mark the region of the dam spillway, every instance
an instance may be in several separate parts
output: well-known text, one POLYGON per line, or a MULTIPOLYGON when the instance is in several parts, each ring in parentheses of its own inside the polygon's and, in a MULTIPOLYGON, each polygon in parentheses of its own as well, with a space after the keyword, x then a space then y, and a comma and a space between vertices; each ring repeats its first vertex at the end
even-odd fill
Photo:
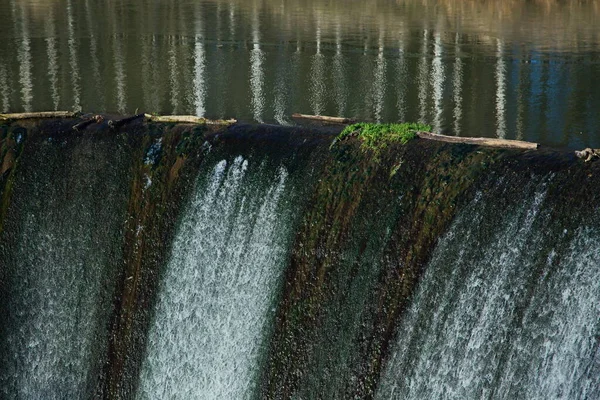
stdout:
POLYGON ((214 399, 279 399, 566 398, 594 399, 600 395, 599 315, 600 285, 598 164, 579 161, 572 153, 550 150, 520 151, 418 140, 372 152, 353 140, 333 143, 336 129, 239 124, 228 127, 136 123, 111 132, 104 124, 76 134, 71 120, 9 122, 0 126, 0 294, 0 392, 3 398, 214 399))

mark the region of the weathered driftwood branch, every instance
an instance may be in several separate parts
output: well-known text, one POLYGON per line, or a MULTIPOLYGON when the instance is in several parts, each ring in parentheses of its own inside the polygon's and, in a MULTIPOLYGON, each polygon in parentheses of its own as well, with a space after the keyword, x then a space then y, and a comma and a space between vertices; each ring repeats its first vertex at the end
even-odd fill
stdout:
POLYGON ((538 148, 539 144, 535 143, 515 140, 511 140, 491 138, 480 138, 460 137, 448 136, 426 132, 417 132, 418 137, 424 139, 433 140, 451 143, 471 144, 490 147, 507 148, 521 149, 534 150, 538 148))
POLYGON ((303 119, 307 119, 326 122, 340 124, 347 124, 355 121, 349 118, 339 117, 324 116, 316 115, 308 115, 304 114, 294 113, 291 118, 303 119))
POLYGON ((107 125, 111 128, 109 129, 115 130, 133 121, 144 117, 146 115, 142 113, 143 114, 139 114, 132 116, 120 119, 121 120, 109 120, 107 125))
POLYGON ((0 120, 19 120, 26 119, 49 118, 71 118, 76 116, 76 113, 67 111, 53 111, 51 112, 40 112, 18 113, 14 113, 0 114, 0 120))
POLYGON ((84 130, 90 125, 94 123, 100 123, 105 119, 100 115, 95 115, 90 118, 75 125, 73 127, 74 130, 79 132, 84 130))
POLYGON ((576 157, 584 159, 585 162, 589 162, 594 160, 596 158, 600 158, 600 149, 597 149, 587 148, 581 151, 575 151, 576 157))
POLYGON ((156 116, 148 114, 145 114, 145 116, 148 120, 153 122, 172 123, 183 123, 196 124, 219 125, 228 125, 233 124, 238 121, 234 119, 222 120, 212 120, 200 117, 189 115, 178 115, 156 116))

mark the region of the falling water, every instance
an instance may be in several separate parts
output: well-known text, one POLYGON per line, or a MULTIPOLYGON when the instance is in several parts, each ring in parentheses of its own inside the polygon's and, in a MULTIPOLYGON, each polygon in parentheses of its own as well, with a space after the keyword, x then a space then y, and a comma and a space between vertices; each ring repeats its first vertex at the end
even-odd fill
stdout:
POLYGON ((0 398, 48 399, 112 397, 122 383, 141 399, 248 399, 270 394, 303 398, 370 398, 375 392, 378 399, 600 399, 600 285, 600 240, 596 164, 579 162, 571 155, 541 151, 522 154, 486 149, 449 148, 418 142, 391 149, 409 170, 373 172, 339 150, 319 132, 237 125, 204 140, 195 130, 177 141, 171 135, 73 134, 69 121, 66 134, 15 126, 0 131, 18 159, 17 167, 3 175, 0 250, 0 398), (183 192, 172 191, 177 210, 161 214, 150 207, 145 226, 158 226, 161 217, 174 225, 154 240, 132 241, 127 235, 141 218, 127 209, 151 191, 168 199, 167 184, 183 192), (449 193, 438 188, 462 189, 454 177, 470 168, 482 172, 458 200, 431 200, 433 213, 412 214, 414 205, 426 204, 429 193, 449 193), (138 290, 148 291, 140 301, 119 285, 131 268, 153 277, 151 285, 140 279, 138 290), (425 233, 432 238, 413 242, 422 247, 423 258, 397 262, 395 255, 417 247, 406 247, 406 238, 425 233), (140 244, 157 263, 130 264, 127 249, 140 244), (399 291, 387 284, 406 272, 414 274, 399 291), (421 222, 431 216, 446 218, 443 227, 421 222), (413 154, 417 156, 429 170, 423 182, 413 154), (447 168, 438 161, 461 156, 464 160, 447 168), (114 323, 130 317, 136 323, 123 327, 114 323), (179 179, 172 173, 183 160, 179 179), (408 192, 419 193, 414 200, 404 197, 408 192), (243 150, 251 156, 233 158, 243 150), (200 169, 196 183, 187 184, 200 169), (150 152, 142 153, 151 139, 150 152))
POLYGON ((108 335, 107 331, 117 266, 120 260, 121 237, 121 222, 125 217, 127 174, 116 146, 82 143, 74 150, 65 149, 69 144, 63 143, 42 143, 32 159, 22 160, 24 170, 15 184, 15 201, 0 241, 0 356, 0 397, 8 399, 67 399, 93 398, 97 393, 98 378, 103 364, 108 335))
MULTIPOLYGON (((552 204, 547 204, 546 183, 541 183, 524 189, 523 199, 514 206, 499 212, 492 197, 480 193, 471 205, 465 209, 438 245, 414 301, 399 330, 395 351, 384 373, 378 399, 422 399, 426 398, 465 399, 483 398, 504 399, 585 399, 598 398, 600 385, 598 343, 598 316, 600 312, 600 271, 597 267, 600 256, 600 230, 592 226, 582 226, 572 232, 551 217, 552 204)), ((495 196, 506 197, 505 183, 499 181, 495 196)))
POLYGON ((154 322, 149 334, 149 342, 141 376, 138 399, 249 399, 254 392, 265 336, 274 311, 274 297, 286 260, 289 232, 289 207, 284 207, 286 202, 287 172, 279 168, 275 177, 267 175, 264 166, 253 166, 251 161, 238 157, 230 165, 225 161, 219 162, 211 172, 205 185, 199 184, 194 198, 186 211, 174 243, 172 253, 162 280, 154 322))

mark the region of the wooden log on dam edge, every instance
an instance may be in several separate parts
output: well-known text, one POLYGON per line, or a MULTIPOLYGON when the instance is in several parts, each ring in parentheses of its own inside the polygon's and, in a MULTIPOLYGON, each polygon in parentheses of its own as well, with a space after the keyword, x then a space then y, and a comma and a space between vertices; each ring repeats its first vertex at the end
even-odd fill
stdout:
MULTIPOLYGON (((539 144, 531 142, 493 138, 476 137, 478 138, 449 136, 428 132, 420 131, 416 133, 419 138, 424 139, 459 144, 469 144, 490 147, 534 150, 538 148, 539 144)), ((238 121, 234 119, 224 120, 211 120, 200 117, 188 115, 175 115, 157 116, 143 113, 128 117, 115 121, 109 121, 109 126, 114 129, 134 120, 143 117, 152 122, 173 123, 203 124, 214 125, 231 125, 238 121)), ((12 113, 0 114, 0 120, 16 120, 46 118, 71 118, 76 117, 77 113, 66 111, 52 111, 46 112, 12 113)), ((346 124, 354 121, 348 118, 300 114, 294 113, 292 118, 306 119, 341 124, 346 124)), ((73 127, 75 130, 84 129, 90 124, 99 120, 100 116, 96 116, 91 119, 78 124, 73 127)))
POLYGON ((51 111, 49 112, 38 112, 16 113, 12 113, 0 114, 0 120, 21 120, 26 119, 49 118, 74 118, 77 114, 73 112, 67 111, 51 111))
POLYGON ((158 116, 147 114, 145 114, 145 118, 151 122, 172 123, 204 124, 211 125, 229 125, 233 124, 238 121, 234 119, 224 120, 212 120, 204 118, 191 115, 172 115, 158 116))
POLYGON ((341 124, 345 124, 355 122, 354 120, 348 118, 340 117, 336 117, 316 115, 308 115, 304 114, 294 113, 291 118, 302 119, 306 119, 325 122, 332 123, 341 124))
POLYGON ((525 141, 502 139, 478 137, 477 138, 449 136, 426 132, 419 131, 417 134, 418 138, 445 142, 459 144, 469 144, 489 147, 506 148, 530 150, 536 150, 539 146, 539 144, 525 141))

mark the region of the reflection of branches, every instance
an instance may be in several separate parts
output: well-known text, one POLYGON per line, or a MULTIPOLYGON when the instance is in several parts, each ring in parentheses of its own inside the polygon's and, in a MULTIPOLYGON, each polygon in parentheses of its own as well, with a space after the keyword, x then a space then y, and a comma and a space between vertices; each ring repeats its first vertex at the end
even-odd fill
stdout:
MULTIPOLYGON (((282 25, 280 31, 312 35, 316 28, 316 21, 321 21, 324 41, 332 40, 340 26, 344 37, 357 37, 366 32, 375 32, 382 28, 387 32, 397 32, 400 26, 421 29, 426 25, 443 26, 443 30, 481 36, 480 40, 488 41, 491 46, 498 37, 517 40, 523 38, 528 41, 533 40, 539 45, 556 49, 567 48, 571 49, 583 42, 596 43, 600 37, 600 33, 595 29, 600 13, 600 0, 423 0, 340 0, 336 1, 326 0, 208 0, 213 2, 244 11, 244 15, 252 15, 251 10, 276 17, 269 20, 282 25)), ((58 0, 21 0, 22 5, 31 9, 31 17, 42 22, 52 7, 59 15, 64 3, 58 0)), ((156 6, 151 5, 147 0, 130 0, 128 9, 145 9, 156 7, 165 10, 178 3, 178 0, 163 0, 156 6)), ((153 22, 139 26, 154 26, 158 30, 178 26, 180 21, 165 21, 157 28, 153 22)), ((110 4, 116 1, 106 0, 110 4)))
POLYGON ((423 26, 424 21, 434 22, 437 26, 444 25, 444 30, 484 36, 484 41, 488 38, 490 44, 495 43, 495 39, 500 36, 508 39, 520 39, 533 40, 541 46, 551 46, 558 49, 577 45, 578 41, 598 41, 599 34, 595 28, 600 14, 600 0, 502 0, 396 0, 395 3, 384 0, 346 0, 333 2, 329 0, 259 0, 252 2, 241 0, 211 0, 216 3, 223 2, 234 3, 241 9, 252 7, 257 7, 264 13, 277 16, 277 20, 282 21, 286 31, 314 32, 316 20, 322 21, 323 38, 332 38, 341 23, 343 31, 350 33, 369 31, 376 31, 382 27, 389 32, 396 32, 399 26, 418 28, 423 26))

